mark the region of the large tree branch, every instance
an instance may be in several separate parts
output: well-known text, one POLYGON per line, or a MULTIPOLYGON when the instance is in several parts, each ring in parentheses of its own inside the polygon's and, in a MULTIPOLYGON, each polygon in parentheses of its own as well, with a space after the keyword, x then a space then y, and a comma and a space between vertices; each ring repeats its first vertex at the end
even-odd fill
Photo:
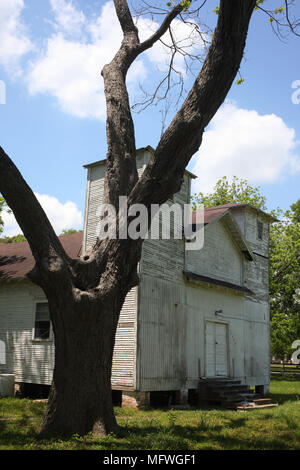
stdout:
POLYGON ((46 215, 33 192, 24 179, 15 165, 2 148, 0 146, 0 191, 4 197, 8 205, 13 212, 18 223, 27 239, 36 262, 36 266, 31 274, 31 278, 37 282, 41 282, 44 274, 47 273, 47 275, 56 274, 66 269, 69 259, 64 250, 46 215))
POLYGON ((202 68, 191 90, 182 106, 161 138, 154 155, 147 166, 142 176, 130 194, 129 203, 142 203, 148 206, 152 203, 163 203, 169 197, 180 189, 185 168, 193 154, 197 151, 200 146, 204 129, 208 124, 225 99, 239 68, 243 55, 251 15, 256 4, 256 0, 222 0, 220 4, 218 23, 214 33, 213 40, 202 68))
POLYGON ((158 29, 153 35, 143 42, 138 46, 138 52, 139 54, 150 48, 166 33, 172 22, 183 10, 183 6, 180 4, 178 4, 168 13, 161 25, 158 29))
POLYGON ((137 29, 135 25, 134 24, 131 13, 126 0, 114 0, 114 4, 116 13, 121 27, 123 32, 124 36, 128 34, 129 33, 134 33, 137 37, 137 29))
POLYGON ((150 47, 166 32, 172 21, 184 8, 178 4, 165 18, 159 30, 145 42, 140 44, 138 36, 138 31, 135 26, 126 0, 114 0, 115 8, 124 36, 121 46, 112 61, 102 69, 102 74, 104 79, 107 110, 106 128, 108 149, 107 156, 107 169, 105 181, 105 202, 113 204, 118 209, 119 196, 128 195, 138 180, 136 165, 136 149, 134 133, 134 127, 126 84, 126 75, 129 68, 138 55, 150 47))

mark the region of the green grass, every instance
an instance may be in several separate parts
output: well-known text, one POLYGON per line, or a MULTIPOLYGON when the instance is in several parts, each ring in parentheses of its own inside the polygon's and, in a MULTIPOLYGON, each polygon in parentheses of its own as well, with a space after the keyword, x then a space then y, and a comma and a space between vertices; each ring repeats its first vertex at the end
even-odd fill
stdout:
POLYGON ((207 449, 212 450, 247 449, 251 450, 266 449, 300 449, 300 380, 296 378, 276 377, 271 381, 270 398, 281 405, 276 408, 261 410, 255 410, 243 413, 213 408, 209 409, 176 410, 158 409, 138 410, 115 408, 117 419, 121 429, 119 437, 112 435, 101 438, 95 438, 91 435, 80 437, 75 435, 70 439, 38 440, 37 433, 45 407, 44 403, 26 399, 0 399, 0 450, 9 449, 60 449, 70 449, 121 450, 128 449, 139 450, 186 450, 207 449))

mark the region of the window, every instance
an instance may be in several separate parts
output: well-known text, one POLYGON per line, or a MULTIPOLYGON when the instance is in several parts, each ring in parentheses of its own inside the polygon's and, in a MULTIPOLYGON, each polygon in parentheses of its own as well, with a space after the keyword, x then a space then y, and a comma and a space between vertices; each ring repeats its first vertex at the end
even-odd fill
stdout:
POLYGON ((261 221, 257 221, 257 235, 258 239, 262 240, 263 236, 263 223, 261 221))
POLYGON ((34 339, 42 340, 46 340, 50 338, 50 318, 48 304, 48 303, 43 302, 45 303, 36 303, 35 321, 34 334, 34 339))

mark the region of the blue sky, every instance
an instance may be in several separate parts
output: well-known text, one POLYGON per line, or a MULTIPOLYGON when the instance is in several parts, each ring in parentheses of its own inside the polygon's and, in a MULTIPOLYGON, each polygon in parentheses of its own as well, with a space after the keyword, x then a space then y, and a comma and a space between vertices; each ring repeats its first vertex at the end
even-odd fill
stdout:
MULTIPOLYGON (((0 143, 16 164, 38 197, 58 232, 65 228, 81 228, 83 223, 86 175, 83 165, 105 157, 106 149, 105 126, 105 105, 100 70, 117 49, 121 35, 111 2, 99 0, 0 0, 0 80, 6 84, 6 105, 0 105, 0 143)), ((273 34, 267 19, 261 12, 255 12, 250 27, 245 54, 240 73, 245 80, 241 86, 233 85, 227 100, 205 132, 201 149, 190 162, 189 169, 198 175, 193 191, 210 191, 219 177, 236 175, 248 179, 251 184, 261 187, 261 192, 266 195, 269 210, 278 206, 285 209, 300 197, 300 104, 292 103, 292 93, 300 98, 292 84, 297 81, 300 90, 299 50, 300 38, 290 34, 283 43, 273 34)), ((127 78, 132 104, 137 97, 140 83, 146 88, 158 79, 157 69, 163 69, 166 59, 163 49, 158 47, 140 58, 127 78)), ((161 115, 157 106, 134 116, 135 120, 137 146, 156 145, 161 134, 161 115)), ((138 23, 142 39, 148 36, 155 26, 142 17, 138 23)), ((211 12, 218 2, 209 0, 202 17, 209 22, 217 20, 211 12)), ((7 216, 5 233, 11 235, 20 232, 12 216, 7 216)), ((271 9, 281 6, 281 0, 266 0, 265 5, 271 9)), ((174 24, 179 37, 186 33, 179 24, 174 24)), ((300 5, 297 1, 293 14, 300 18, 300 5)), ((192 83, 187 75, 186 84, 192 83)), ((179 60, 177 67, 183 67, 179 60)))

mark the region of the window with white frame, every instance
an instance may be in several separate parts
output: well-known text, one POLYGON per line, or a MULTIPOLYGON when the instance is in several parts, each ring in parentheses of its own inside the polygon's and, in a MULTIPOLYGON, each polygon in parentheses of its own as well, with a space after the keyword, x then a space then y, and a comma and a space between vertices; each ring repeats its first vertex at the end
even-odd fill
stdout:
POLYGON ((48 303, 46 302, 38 302, 40 303, 36 303, 35 318, 34 335, 34 339, 41 340, 46 340, 50 339, 50 316, 49 312, 48 303))

